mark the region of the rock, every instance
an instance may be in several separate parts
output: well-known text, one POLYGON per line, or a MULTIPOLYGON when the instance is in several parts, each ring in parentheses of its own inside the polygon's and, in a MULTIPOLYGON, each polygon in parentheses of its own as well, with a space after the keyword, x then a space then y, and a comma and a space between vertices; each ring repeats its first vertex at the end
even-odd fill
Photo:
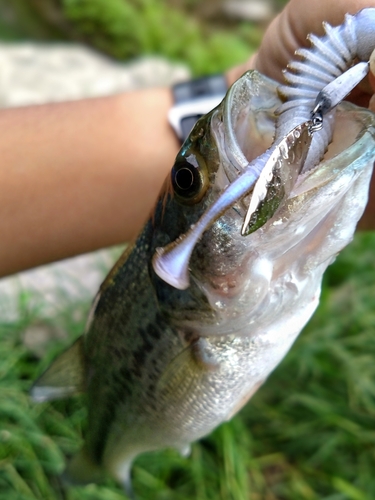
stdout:
POLYGON ((23 333, 22 338, 24 346, 39 359, 42 359, 45 355, 52 342, 55 342, 61 340, 65 340, 67 336, 64 330, 58 326, 40 322, 36 324, 29 325, 23 333))
POLYGON ((274 17, 275 13, 272 3, 266 0, 228 0, 223 3, 222 10, 229 16, 236 19, 240 19, 257 22, 268 22, 274 17))
POLYGON ((51 45, 24 43, 24 44, 4 44, 0 45, 0 107, 8 107, 62 101, 101 96, 147 87, 169 85, 189 78, 189 72, 187 68, 181 65, 172 65, 162 58, 148 57, 126 64, 121 64, 80 45, 57 44, 51 45))

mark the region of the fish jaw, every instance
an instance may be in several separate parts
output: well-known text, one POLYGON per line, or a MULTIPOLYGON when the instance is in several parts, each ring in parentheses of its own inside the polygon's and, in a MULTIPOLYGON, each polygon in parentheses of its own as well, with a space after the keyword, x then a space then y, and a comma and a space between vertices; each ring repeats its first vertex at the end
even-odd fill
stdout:
POLYGON ((265 322, 272 323, 275 311, 285 310, 285 314, 292 314, 301 301, 310 302, 318 294, 323 272, 336 256, 351 240, 357 223, 365 208, 375 149, 374 136, 374 114, 349 104, 343 104, 339 108, 332 142, 323 160, 313 169, 299 176, 293 189, 272 218, 256 231, 245 238, 240 235, 242 216, 240 205, 233 207, 208 229, 194 250, 190 264, 190 274, 193 282, 203 291, 216 315, 214 324, 201 325, 201 335, 219 335, 238 331, 249 335, 246 325, 252 324, 252 334, 266 326, 265 322), (273 293, 276 304, 269 304, 269 297, 273 293), (278 290, 284 290, 282 300, 278 290), (308 288, 315 289, 309 295, 308 288))

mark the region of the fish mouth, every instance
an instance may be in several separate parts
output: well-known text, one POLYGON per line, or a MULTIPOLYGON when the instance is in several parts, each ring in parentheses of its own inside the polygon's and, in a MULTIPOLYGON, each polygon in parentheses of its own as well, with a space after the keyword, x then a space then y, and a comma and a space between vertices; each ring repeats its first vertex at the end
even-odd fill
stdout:
MULTIPOLYGON (((210 227, 231 207, 242 204, 254 196, 256 188, 267 166, 280 162, 279 172, 285 177, 277 182, 281 188, 278 203, 270 214, 256 226, 255 230, 271 221, 276 212, 292 197, 316 190, 328 183, 348 167, 355 166, 355 157, 361 156, 361 136, 366 135, 366 119, 373 134, 373 118, 370 112, 344 104, 341 119, 337 119, 333 141, 324 158, 317 166, 302 173, 305 155, 311 146, 305 147, 297 142, 284 152, 281 147, 284 137, 273 142, 277 117, 276 109, 282 104, 277 93, 277 83, 254 71, 247 73, 232 86, 223 102, 212 116, 211 128, 220 156, 220 164, 214 187, 219 196, 190 230, 168 246, 157 250, 153 260, 153 268, 160 278, 176 288, 185 289, 189 286, 189 261, 195 246, 206 230, 210 227), (296 164, 291 158, 295 144, 298 150, 305 149, 296 164), (275 147, 278 151, 276 157, 272 157, 275 147), (226 175, 219 175, 221 168, 226 175)), ((262 181, 267 190, 270 184, 267 177, 262 181)), ((307 121, 304 125, 306 133, 308 128, 307 121)), ((260 206, 264 198, 259 196, 260 206)), ((292 137, 296 128, 289 133, 292 137)), ((239 209, 239 217, 244 216, 239 209)))
MULTIPOLYGON (((220 194, 246 170, 251 162, 260 156, 272 145, 275 136, 278 111, 282 101, 278 93, 279 84, 256 71, 249 71, 232 85, 223 103, 222 114, 222 122, 219 126, 213 115, 212 130, 221 155, 220 167, 226 175, 218 175, 219 182, 224 178, 226 183, 217 186, 217 190, 220 194)), ((320 162, 308 169, 297 167, 298 171, 294 173, 294 180, 285 199, 286 200, 307 191, 318 188, 326 183, 355 160, 355 156, 360 156, 362 138, 369 129, 373 130, 373 115, 367 110, 346 102, 342 102, 335 111, 335 121, 332 138, 326 150, 321 156, 320 162)), ((237 213, 242 217, 252 195, 253 191, 238 200, 237 213)))

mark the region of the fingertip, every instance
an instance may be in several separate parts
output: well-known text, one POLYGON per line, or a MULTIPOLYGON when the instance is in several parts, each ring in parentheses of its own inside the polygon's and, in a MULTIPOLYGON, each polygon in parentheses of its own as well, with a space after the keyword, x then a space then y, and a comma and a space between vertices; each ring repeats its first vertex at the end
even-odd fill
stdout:
POLYGON ((369 109, 373 111, 375 111, 375 50, 371 53, 369 64, 370 62, 370 70, 368 79, 373 92, 373 95, 370 100, 369 105, 369 109))
POLYGON ((372 54, 371 54, 369 62, 370 64, 370 68, 369 79, 371 86, 375 93, 375 50, 373 50, 372 54))

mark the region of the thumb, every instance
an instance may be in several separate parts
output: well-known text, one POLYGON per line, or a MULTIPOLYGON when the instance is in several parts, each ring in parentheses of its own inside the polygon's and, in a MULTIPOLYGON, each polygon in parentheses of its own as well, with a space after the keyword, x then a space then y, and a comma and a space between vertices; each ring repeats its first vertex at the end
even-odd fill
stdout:
POLYGON ((369 105, 369 109, 370 109, 375 112, 375 50, 374 50, 371 55, 370 60, 370 65, 369 82, 373 92, 373 94, 370 100, 369 105))
POLYGON ((320 36, 324 34, 323 20, 335 26, 342 23, 347 12, 353 14, 365 7, 375 6, 375 0, 340 0, 340 2, 332 2, 325 0, 291 0, 282 11, 272 22, 266 32, 256 58, 255 66, 257 70, 278 81, 282 81, 282 70, 292 58, 297 48, 308 46, 307 35, 313 33, 320 36))

